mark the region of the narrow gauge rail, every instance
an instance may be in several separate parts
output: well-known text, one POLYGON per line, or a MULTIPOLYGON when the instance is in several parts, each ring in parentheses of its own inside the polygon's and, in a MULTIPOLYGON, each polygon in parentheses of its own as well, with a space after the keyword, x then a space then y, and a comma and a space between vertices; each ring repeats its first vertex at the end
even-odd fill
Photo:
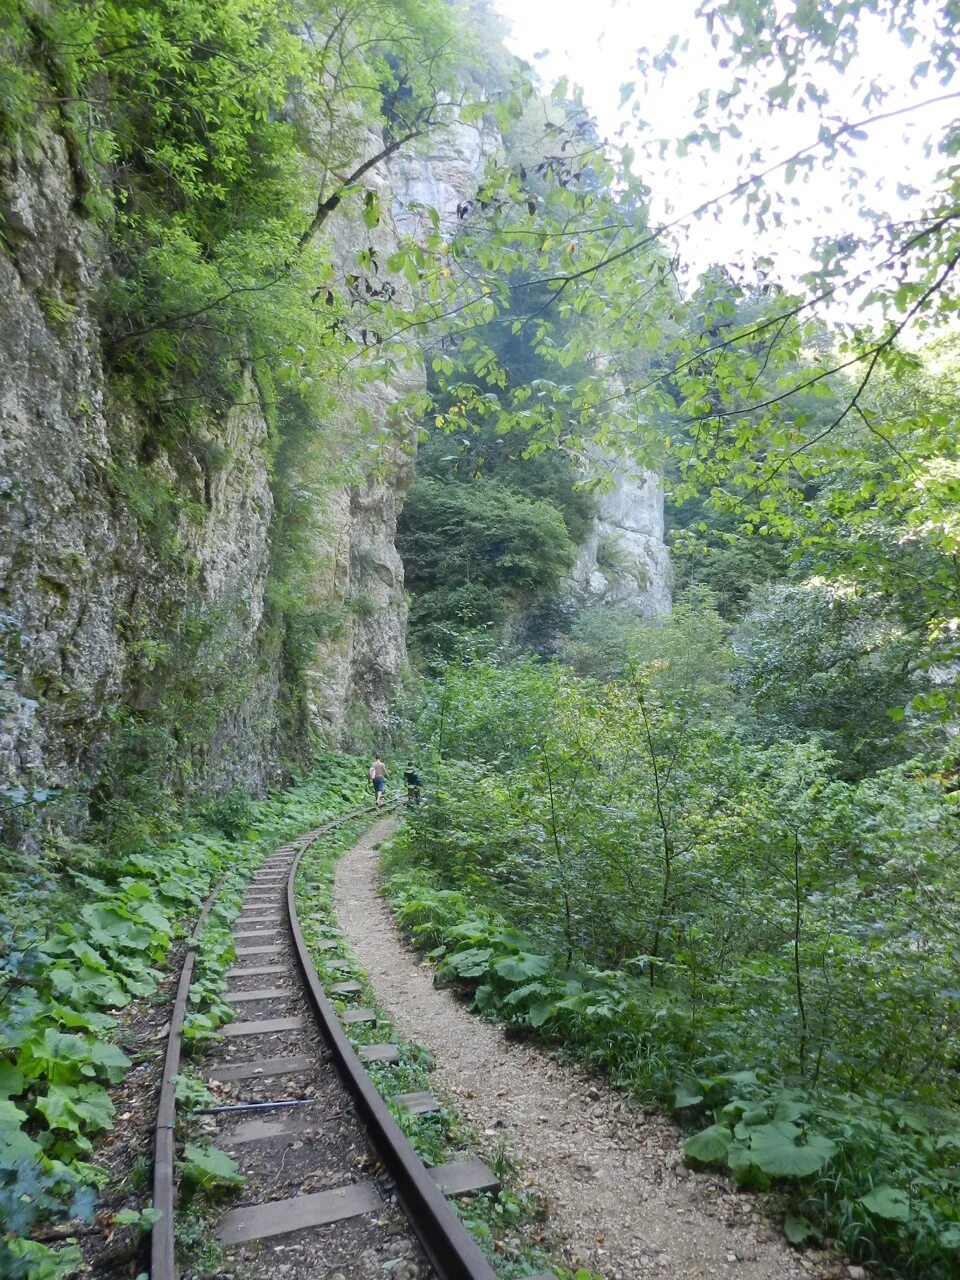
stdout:
MULTIPOLYGON (((371 810, 354 810, 278 849, 256 873, 235 926, 237 964, 226 973, 232 985, 225 998, 243 1012, 225 1028, 224 1060, 206 1071, 209 1080, 240 1082, 241 1102, 216 1111, 223 1128, 215 1140, 235 1150, 304 1147, 307 1139, 324 1143, 325 1179, 338 1185, 314 1192, 294 1156, 288 1182, 300 1186, 296 1194, 282 1199, 269 1198, 270 1186, 222 1217, 216 1236, 227 1247, 316 1230, 347 1232, 340 1251, 390 1225, 387 1213, 392 1193, 439 1280, 495 1280, 495 1274, 447 1202, 447 1196, 497 1188, 497 1178, 478 1160, 459 1161, 428 1171, 407 1140, 346 1036, 342 1023, 374 1022, 373 1011, 356 1007, 337 1012, 322 985, 307 950, 295 906, 294 881, 303 854, 325 834, 371 810), (371 1148, 378 1162, 374 1176, 356 1181, 357 1136, 371 1148), (330 1177, 331 1154, 340 1149, 342 1164, 330 1177), (309 1010, 309 1017, 289 1016, 290 1007, 309 1010), (257 1056, 266 1041, 272 1056, 257 1056)), ((154 1204, 165 1214, 152 1231, 151 1280, 178 1280, 174 1233, 175 1179, 175 1077, 179 1069, 182 1030, 200 930, 216 895, 216 889, 206 903, 189 945, 172 1017, 158 1112, 155 1147, 154 1204)), ((439 1106, 427 1093, 394 1097, 399 1108, 422 1114, 439 1106)), ((399 1060, 397 1045, 373 1044, 361 1050, 366 1061, 388 1064, 399 1060)), ((345 1000, 360 992, 357 982, 334 982, 329 993, 345 1000)))

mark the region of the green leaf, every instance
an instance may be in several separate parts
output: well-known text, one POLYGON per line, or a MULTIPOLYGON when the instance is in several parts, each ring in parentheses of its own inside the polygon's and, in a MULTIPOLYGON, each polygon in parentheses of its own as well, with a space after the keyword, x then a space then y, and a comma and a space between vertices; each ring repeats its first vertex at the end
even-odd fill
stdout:
POLYGON ((114 1083, 121 1080, 131 1065, 131 1060, 115 1045, 109 1042, 95 1042, 90 1048, 90 1059, 94 1064, 102 1069, 103 1073, 109 1081, 114 1083))
POLYGON ((789 1208, 785 1214, 784 1225, 784 1232, 789 1242, 797 1245, 801 1244, 810 1237, 818 1236, 817 1228, 805 1217, 789 1208))
POLYGON ((478 986, 474 994, 474 1007, 479 1011, 483 1012, 497 1007, 498 1001, 492 986, 488 984, 483 984, 478 986))
POLYGON ((895 1221, 907 1221, 910 1216, 910 1200, 905 1192, 888 1184, 880 1184, 866 1195, 860 1198, 860 1202, 873 1214, 884 1219, 895 1221))
POLYGON ((804 1135, 802 1130, 791 1122, 776 1121, 750 1129, 749 1148, 753 1162, 762 1170, 774 1177, 805 1177, 819 1171, 836 1152, 836 1144, 821 1135, 808 1132, 804 1135), (801 1135, 806 1139, 801 1142, 801 1135))
POLYGON ((161 1210, 151 1207, 140 1210, 126 1208, 115 1212, 114 1221, 122 1225, 137 1225, 144 1231, 153 1227, 163 1216, 161 1210))
POLYGON ((545 975, 551 967, 551 959, 547 956, 524 953, 516 957, 508 957, 497 962, 494 966, 494 971, 500 976, 510 981, 517 982, 545 975))
POLYGON ((105 1130, 111 1128, 114 1108, 108 1092, 97 1084, 66 1085, 51 1084, 46 1095, 38 1098, 34 1105, 36 1110, 45 1117, 50 1128, 78 1134, 86 1130, 105 1130))
POLYGON ((733 1173, 738 1187, 760 1190, 770 1189, 771 1181, 770 1176, 762 1171, 753 1161, 749 1148, 741 1142, 735 1141, 730 1147, 727 1154, 727 1164, 733 1173))
POLYGON ((678 1084, 675 1089, 675 1095, 674 1106, 678 1109, 697 1105, 704 1100, 704 1094, 695 1086, 690 1086, 683 1084, 678 1084))
POLYGON ((206 1188, 242 1186, 245 1180, 236 1163, 228 1154, 213 1146, 201 1146, 187 1143, 184 1149, 183 1177, 188 1181, 206 1188))
POLYGON ((526 1018, 529 1025, 536 1028, 541 1027, 554 1013, 558 1006, 553 1000, 540 1000, 531 1005, 527 1011, 526 1018))
POLYGON ((379 225, 380 219, 380 211, 379 200, 376 192, 372 190, 368 190, 365 194, 364 206, 362 215, 365 226, 369 229, 372 229, 379 225))
POLYGON ((514 1007, 530 1000, 533 996, 546 994, 548 989, 541 983, 534 981, 515 988, 503 999, 503 1006, 514 1007))
POLYGON ((724 1162, 733 1139, 729 1129, 722 1125, 714 1124, 688 1139, 684 1143, 684 1151, 687 1157, 702 1164, 718 1164, 724 1162))
POLYGON ((441 969, 442 976, 477 977, 486 973, 493 954, 491 948, 470 948, 448 956, 441 969))
POLYGON ((10 1165, 22 1162, 35 1166, 42 1160, 42 1149, 20 1128, 27 1118, 25 1113, 8 1101, 0 1101, 0 1163, 10 1165))
POLYGON ((19 1093, 23 1090, 24 1079, 22 1071, 11 1063, 7 1062, 0 1062, 0 1099, 6 1099, 19 1093))

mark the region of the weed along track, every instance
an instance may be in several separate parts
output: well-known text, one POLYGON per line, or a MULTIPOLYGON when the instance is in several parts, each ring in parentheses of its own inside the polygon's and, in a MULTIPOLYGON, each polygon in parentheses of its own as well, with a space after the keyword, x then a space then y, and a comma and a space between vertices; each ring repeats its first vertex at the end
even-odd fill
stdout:
MULTIPOLYGON (((245 1181, 242 1189, 211 1228, 225 1255, 223 1273, 247 1279, 283 1275, 295 1280, 340 1270, 360 1280, 386 1274, 420 1278, 433 1272, 443 1280, 493 1280, 495 1274, 447 1201, 448 1197, 497 1189, 497 1177, 478 1160, 457 1161, 428 1170, 410 1144, 347 1037, 344 1024, 376 1024, 376 1012, 359 1006, 360 983, 342 980, 333 966, 325 987, 311 959, 295 899, 295 878, 302 857, 317 841, 367 812, 359 809, 278 849, 253 877, 233 927, 234 963, 226 972, 228 988, 223 998, 236 1013, 201 1068, 217 1100, 202 1109, 212 1145, 234 1158, 245 1181)), ((171 1027, 156 1133, 155 1204, 165 1210, 177 1202, 174 1159, 175 1093, 180 1041, 195 952, 189 948, 171 1027)), ((176 1280, 182 1273, 175 1252, 176 1211, 166 1213, 153 1230, 151 1280, 176 1280)), ((373 1040, 359 1051, 382 1079, 401 1055, 395 1044, 373 1040)), ((399 1088, 389 1095, 401 1113, 419 1114, 439 1106, 428 1094, 406 1095, 399 1088)))

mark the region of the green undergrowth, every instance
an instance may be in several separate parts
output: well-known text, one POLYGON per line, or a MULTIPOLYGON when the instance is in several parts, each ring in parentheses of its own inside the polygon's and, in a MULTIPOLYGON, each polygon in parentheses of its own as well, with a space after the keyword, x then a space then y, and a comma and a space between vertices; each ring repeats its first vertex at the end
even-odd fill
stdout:
MULTIPOLYGON (((304 856, 296 886, 298 911, 304 935, 321 981, 339 1013, 360 1005, 377 1010, 376 1023, 345 1025, 344 1029, 356 1050, 370 1043, 397 1043, 401 1060, 394 1064, 370 1064, 366 1071, 390 1107, 396 1121, 427 1167, 434 1167, 478 1150, 477 1137, 447 1105, 432 1114, 414 1116, 398 1108, 390 1099, 402 1093, 431 1091, 432 1056, 424 1046, 397 1038, 385 1012, 378 1004, 368 980, 344 941, 333 917, 332 893, 336 862, 356 837, 346 828, 332 833, 304 856), (329 992, 330 985, 349 980, 359 981, 362 989, 353 999, 339 999, 329 992)), ((572 1272, 544 1252, 545 1234, 543 1208, 534 1194, 522 1186, 520 1173, 501 1147, 487 1156, 503 1185, 496 1196, 485 1194, 450 1203, 501 1277, 511 1280, 550 1270, 566 1280, 591 1280, 590 1272, 572 1272)))
MULTIPOLYGON (((113 1128, 114 1103, 110 1092, 142 1057, 134 1021, 135 1002, 161 999, 158 990, 196 919, 200 903, 223 877, 227 879, 203 933, 184 1036, 187 1046, 204 1044, 232 1014, 221 998, 224 971, 233 956, 229 927, 242 902, 243 887, 265 856, 286 839, 368 802, 365 765, 345 757, 320 757, 312 774, 257 804, 228 804, 217 832, 197 827, 158 847, 146 842, 136 852, 117 859, 93 845, 75 846, 52 871, 49 856, 34 865, 23 856, 0 864, 0 991, 0 1272, 11 1280, 55 1280, 80 1264, 79 1248, 71 1240, 55 1251, 29 1237, 44 1222, 91 1218, 108 1179, 96 1162, 96 1143, 113 1128)), ((121 1220, 149 1227, 148 1203, 124 1206, 121 1220)), ((197 1165, 196 1180, 203 1184, 202 1157, 186 1155, 185 1166, 197 1165)))
POLYGON ((690 1036, 685 1013, 668 992, 621 970, 573 969, 510 926, 503 917, 459 891, 440 888, 433 872, 412 865, 406 843, 398 839, 388 851, 386 894, 403 928, 437 966, 437 980, 462 990, 477 1013, 505 1022, 564 1050, 646 1101, 668 1106, 690 1134, 684 1148, 690 1164, 727 1167, 741 1188, 777 1192, 776 1205, 786 1207, 784 1229, 792 1244, 823 1240, 876 1267, 879 1274, 925 1280, 954 1273, 960 1249, 960 1123, 948 1107, 910 1105, 865 1086, 856 1092, 798 1086, 767 1069, 712 1053, 690 1036))

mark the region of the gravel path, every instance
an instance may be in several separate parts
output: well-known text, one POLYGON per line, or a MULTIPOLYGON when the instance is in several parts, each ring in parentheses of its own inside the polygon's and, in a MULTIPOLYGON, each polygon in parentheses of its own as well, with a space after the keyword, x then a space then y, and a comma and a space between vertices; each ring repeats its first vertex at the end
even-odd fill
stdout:
POLYGON ((862 1269, 843 1265, 824 1252, 793 1252, 775 1227, 758 1212, 755 1202, 710 1175, 693 1174, 684 1167, 676 1130, 666 1119, 629 1107, 620 1094, 531 1046, 508 1041, 499 1027, 468 1012, 448 991, 434 989, 432 968, 406 946, 378 892, 377 844, 390 836, 397 823, 390 818, 375 825, 338 864, 333 907, 343 932, 400 1035, 427 1046, 436 1059, 432 1085, 494 1148, 501 1142, 547 1201, 551 1233, 561 1239, 568 1260, 616 1280, 655 1277, 659 1280, 783 1280, 864 1276, 862 1269))

